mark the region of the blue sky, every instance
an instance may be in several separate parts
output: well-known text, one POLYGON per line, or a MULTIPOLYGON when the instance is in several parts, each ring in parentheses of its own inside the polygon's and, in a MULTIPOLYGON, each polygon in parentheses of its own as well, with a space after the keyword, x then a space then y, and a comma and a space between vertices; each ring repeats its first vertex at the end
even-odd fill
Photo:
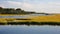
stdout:
POLYGON ((9 8, 21 8, 27 11, 32 11, 39 12, 52 13, 60 13, 60 0, 0 0, 0 7, 9 8))

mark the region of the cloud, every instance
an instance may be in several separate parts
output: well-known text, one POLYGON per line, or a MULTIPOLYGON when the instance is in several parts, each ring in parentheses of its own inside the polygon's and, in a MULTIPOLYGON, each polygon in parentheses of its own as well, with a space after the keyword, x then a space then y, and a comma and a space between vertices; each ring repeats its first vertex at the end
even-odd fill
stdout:
POLYGON ((14 5, 21 5, 23 3, 19 2, 9 1, 5 1, 9 4, 14 5))
POLYGON ((6 7, 10 8, 14 7, 12 8, 23 8, 24 10, 24 7, 27 11, 27 9, 31 9, 32 7, 32 5, 28 3, 24 2, 26 3, 22 2, 19 2, 13 1, 5 1, 1 4, 4 5, 6 7))
POLYGON ((44 7, 40 10, 43 12, 50 13, 60 13, 60 2, 52 2, 48 3, 40 7, 44 7))
POLYGON ((6 7, 4 6, 0 4, 0 7, 6 7))
POLYGON ((25 10, 34 11, 39 12, 52 13, 60 13, 60 2, 46 2, 48 3, 44 2, 41 2, 37 4, 28 2, 22 2, 10 1, 6 1, 4 2, 0 5, 0 6, 12 8, 21 8, 25 10))
POLYGON ((21 7, 22 3, 21 2, 11 1, 5 1, 3 5, 9 8, 23 8, 21 7))
POLYGON ((33 9, 37 12, 41 12, 50 13, 60 13, 60 2, 50 2, 46 3, 42 2, 43 3, 35 4, 31 4, 33 5, 33 9))
POLYGON ((28 8, 32 8, 33 6, 32 5, 28 3, 24 3, 23 6, 23 7, 28 8))

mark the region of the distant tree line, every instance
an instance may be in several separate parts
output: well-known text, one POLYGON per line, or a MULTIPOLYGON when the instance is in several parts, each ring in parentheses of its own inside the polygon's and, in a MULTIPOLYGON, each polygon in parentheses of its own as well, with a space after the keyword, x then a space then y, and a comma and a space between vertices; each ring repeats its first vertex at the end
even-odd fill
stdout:
POLYGON ((0 14, 27 14, 36 13, 34 12, 29 12, 25 11, 20 8, 15 9, 13 8, 4 8, 0 7, 0 14))

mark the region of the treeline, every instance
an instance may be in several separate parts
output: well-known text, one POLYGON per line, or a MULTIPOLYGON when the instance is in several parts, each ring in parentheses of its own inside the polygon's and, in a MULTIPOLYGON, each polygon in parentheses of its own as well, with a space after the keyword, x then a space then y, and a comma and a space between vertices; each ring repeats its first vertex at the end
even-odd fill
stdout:
POLYGON ((15 9, 13 8, 4 8, 0 7, 0 14, 27 14, 36 13, 34 12, 29 12, 25 11, 20 8, 15 9))

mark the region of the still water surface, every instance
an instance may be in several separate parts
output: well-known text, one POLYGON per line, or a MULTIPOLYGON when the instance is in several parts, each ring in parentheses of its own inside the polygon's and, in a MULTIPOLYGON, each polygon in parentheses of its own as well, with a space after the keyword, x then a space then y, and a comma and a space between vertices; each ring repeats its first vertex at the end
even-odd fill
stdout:
POLYGON ((10 16, 12 15, 4 16, 0 16, 0 18, 28 18, 34 16, 48 16, 50 15, 40 14, 30 14, 26 15, 16 15, 10 16))
POLYGON ((60 26, 55 26, 43 25, 33 25, 29 26, 25 25, 0 25, 0 34, 60 34, 60 26))

